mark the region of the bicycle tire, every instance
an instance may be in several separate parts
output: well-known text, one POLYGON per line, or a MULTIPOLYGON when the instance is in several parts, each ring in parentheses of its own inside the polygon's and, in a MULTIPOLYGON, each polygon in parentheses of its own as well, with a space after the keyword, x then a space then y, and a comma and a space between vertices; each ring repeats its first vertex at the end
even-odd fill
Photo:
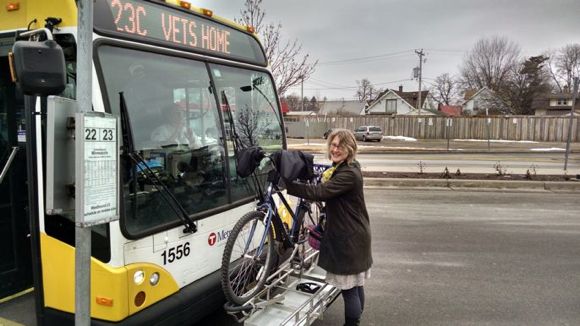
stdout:
POLYGON ((229 236, 225 247, 222 259, 222 288, 225 296, 228 301, 234 304, 240 305, 244 304, 262 290, 270 273, 275 254, 273 230, 271 226, 267 231, 267 235, 263 245, 260 257, 256 257, 256 250, 260 243, 263 237, 265 229, 264 221, 265 217, 264 213, 259 211, 253 211, 246 214, 236 223, 229 236), (255 225, 254 232, 249 235, 253 225, 255 225), (251 244, 247 249, 245 248, 247 243, 251 244))

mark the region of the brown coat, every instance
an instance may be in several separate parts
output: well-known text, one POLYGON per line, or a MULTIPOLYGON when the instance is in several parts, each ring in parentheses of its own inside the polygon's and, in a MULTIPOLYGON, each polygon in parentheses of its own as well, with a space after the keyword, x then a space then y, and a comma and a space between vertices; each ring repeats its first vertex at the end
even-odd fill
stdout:
POLYGON ((348 275, 361 273, 369 269, 372 264, 370 223, 364 199, 362 174, 359 165, 356 161, 349 165, 345 164, 338 166, 329 181, 316 185, 310 185, 287 182, 287 190, 289 194, 310 200, 326 202, 327 223, 320 249, 319 266, 333 274, 348 275))

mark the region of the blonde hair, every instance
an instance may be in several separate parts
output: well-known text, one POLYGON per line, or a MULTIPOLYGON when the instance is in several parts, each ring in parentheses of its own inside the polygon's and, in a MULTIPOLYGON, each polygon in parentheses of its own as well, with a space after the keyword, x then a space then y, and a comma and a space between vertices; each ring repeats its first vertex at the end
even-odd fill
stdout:
POLYGON ((354 135, 352 131, 347 129, 335 129, 327 136, 327 153, 328 159, 331 159, 330 148, 331 148, 331 144, 335 137, 338 137, 339 145, 341 148, 347 152, 347 156, 346 160, 349 165, 352 161, 356 159, 357 149, 357 143, 354 135))

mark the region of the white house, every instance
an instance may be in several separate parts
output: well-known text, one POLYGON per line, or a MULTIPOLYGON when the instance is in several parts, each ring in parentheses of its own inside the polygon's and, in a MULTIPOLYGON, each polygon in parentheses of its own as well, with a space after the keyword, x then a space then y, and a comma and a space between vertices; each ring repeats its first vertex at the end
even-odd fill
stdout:
MULTIPOLYGON (((419 115, 418 104, 418 92, 403 92, 403 87, 399 86, 399 91, 389 89, 379 95, 377 99, 369 105, 369 107, 365 110, 368 115, 378 114, 399 115, 419 115)), ((432 102, 427 100, 429 93, 428 91, 421 91, 421 115, 436 115, 431 111, 435 109, 431 106, 432 102)))
POLYGON ((462 105, 463 113, 471 115, 481 114, 485 114, 486 110, 493 113, 504 112, 506 108, 505 104, 493 91, 486 87, 484 87, 472 94, 466 93, 466 99, 462 105))
POLYGON ((320 108, 318 114, 321 115, 339 115, 346 116, 359 115, 364 107, 364 103, 360 102, 357 100, 328 100, 319 102, 320 108))
POLYGON ((316 112, 312 111, 290 111, 286 113, 286 116, 315 116, 317 115, 316 112))

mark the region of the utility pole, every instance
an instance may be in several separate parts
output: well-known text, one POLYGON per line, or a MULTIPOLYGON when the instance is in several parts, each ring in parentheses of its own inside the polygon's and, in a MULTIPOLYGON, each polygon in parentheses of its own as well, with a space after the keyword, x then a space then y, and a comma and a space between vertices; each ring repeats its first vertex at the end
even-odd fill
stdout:
POLYGON ((418 109, 418 114, 420 117, 421 113, 421 98, 422 74, 422 66, 424 53, 422 48, 421 50, 415 50, 415 52, 419 57, 419 73, 418 80, 419 78, 418 98, 418 105, 417 103, 418 109))
POLYGON ((304 103, 303 86, 304 78, 302 78, 301 81, 301 111, 304 111, 304 103))
POLYGON ((569 157, 570 150, 570 146, 573 122, 575 110, 576 99, 578 95, 579 80, 580 80, 577 76, 575 79, 574 77, 574 83, 572 97, 572 107, 571 107, 569 123, 568 130, 568 135, 567 139, 565 156, 564 173, 567 174, 568 157, 569 157))

